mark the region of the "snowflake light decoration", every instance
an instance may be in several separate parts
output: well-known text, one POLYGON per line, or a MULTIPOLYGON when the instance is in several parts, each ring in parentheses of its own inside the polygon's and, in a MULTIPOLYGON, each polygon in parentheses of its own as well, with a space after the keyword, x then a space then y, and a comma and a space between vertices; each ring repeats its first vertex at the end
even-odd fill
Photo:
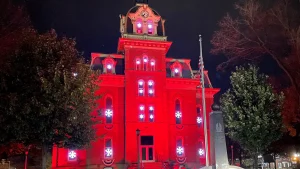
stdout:
POLYGON ((73 150, 69 152, 68 155, 69 159, 72 160, 76 159, 77 155, 75 151, 73 151, 73 150))
POLYGON ((176 118, 181 118, 182 116, 181 112, 177 111, 176 112, 175 114, 176 118))
POLYGON ((142 114, 140 114, 139 117, 140 119, 144 119, 144 115, 142 114))
POLYGON ((154 115, 152 113, 150 116, 150 119, 153 119, 154 117, 154 115))
POLYGON ((113 113, 111 109, 107 109, 105 112, 106 117, 112 117, 113 113))
POLYGON ((179 146, 176 148, 176 150, 177 154, 181 155, 185 152, 184 151, 183 147, 179 146))
POLYGON ((105 156, 108 157, 112 157, 113 152, 112 149, 113 148, 106 148, 105 151, 105 156))
POLYGON ((197 122, 198 124, 202 123, 202 118, 201 117, 197 117, 197 122))
POLYGON ((204 155, 204 150, 200 148, 198 151, 199 155, 202 156, 204 155))

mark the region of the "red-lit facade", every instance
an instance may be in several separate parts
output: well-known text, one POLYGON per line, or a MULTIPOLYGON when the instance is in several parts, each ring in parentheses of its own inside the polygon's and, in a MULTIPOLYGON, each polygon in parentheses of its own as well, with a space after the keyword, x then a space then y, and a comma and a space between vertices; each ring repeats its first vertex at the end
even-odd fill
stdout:
MULTIPOLYGON (((91 148, 84 150, 71 150, 53 147, 52 168, 80 169, 88 167, 98 169, 107 167, 122 168, 134 167, 138 160, 138 148, 143 168, 163 168, 183 164, 190 168, 198 168, 205 165, 205 156, 204 135, 201 93, 199 74, 191 68, 189 59, 179 59, 167 58, 166 55, 171 44, 165 35, 164 21, 158 13, 146 4, 137 4, 124 16, 120 16, 120 27, 121 37, 118 43, 118 54, 91 53, 91 69, 101 71, 101 85, 99 92, 104 95, 99 101, 99 108, 92 113, 99 122, 96 126, 98 139, 91 143, 91 148), (138 138, 137 129, 141 130, 138 138)), ((207 118, 212 107, 213 97, 219 90, 212 87, 206 70, 205 75, 207 118)))

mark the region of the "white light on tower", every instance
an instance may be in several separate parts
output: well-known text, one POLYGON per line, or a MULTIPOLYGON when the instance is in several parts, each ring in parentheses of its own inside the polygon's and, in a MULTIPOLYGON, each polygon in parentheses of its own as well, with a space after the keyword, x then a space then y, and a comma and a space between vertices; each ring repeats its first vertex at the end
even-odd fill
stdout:
POLYGON ((144 62, 148 62, 148 59, 146 58, 143 59, 144 62))
POLYGON ((150 105, 149 110, 153 111, 154 109, 152 105, 151 107, 150 105))
POLYGON ((198 151, 199 155, 202 156, 204 155, 204 149, 201 149, 201 147, 198 151))
POLYGON ((137 64, 139 65, 140 64, 140 60, 137 60, 136 63, 137 64))
POLYGON ((139 107, 142 112, 144 110, 144 106, 141 106, 139 107))
POLYGON ((139 93, 142 94, 143 93, 143 89, 139 89, 139 93))
POLYGON ((177 118, 181 118, 182 116, 181 112, 180 111, 176 111, 175 116, 177 118))
POLYGON ((197 122, 198 124, 202 123, 202 118, 201 117, 197 117, 197 122))
POLYGON ((150 64, 152 65, 150 66, 152 66, 156 65, 155 64, 154 60, 153 62, 152 60, 150 64))
POLYGON ((143 81, 139 81, 138 83, 141 87, 143 85, 143 81))
POLYGON ((152 89, 150 89, 149 92, 149 94, 153 94, 154 93, 152 89))
POLYGON ((152 86, 153 84, 152 80, 151 82, 150 80, 148 83, 149 86, 152 86))
POLYGON ((144 119, 144 115, 142 114, 140 114, 139 117, 140 119, 144 119))
POLYGON ((152 24, 148 24, 148 28, 151 29, 152 29, 153 25, 152 27, 152 24))
POLYGON ((138 28, 141 28, 142 26, 141 22, 140 24, 139 22, 137 25, 138 28))
POLYGON ((179 73, 179 69, 177 68, 175 68, 174 72, 177 73, 179 73))
POLYGON ((176 150, 177 154, 181 155, 185 152, 184 151, 183 147, 179 146, 176 148, 176 150))
POLYGON ((105 112, 106 117, 112 117, 113 113, 111 109, 107 109, 105 112))
POLYGON ((107 148, 106 147, 105 152, 106 157, 112 157, 113 153, 113 152, 112 148, 107 148))
POLYGON ((107 67, 107 69, 112 69, 112 65, 110 64, 108 64, 107 67))
POLYGON ((150 116, 150 119, 153 119, 154 117, 154 115, 152 113, 150 116))

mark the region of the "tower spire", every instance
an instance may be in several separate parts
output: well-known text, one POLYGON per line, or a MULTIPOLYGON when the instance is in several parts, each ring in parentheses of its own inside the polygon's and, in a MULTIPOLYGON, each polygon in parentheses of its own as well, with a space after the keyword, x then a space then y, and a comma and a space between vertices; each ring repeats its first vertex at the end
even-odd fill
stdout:
POLYGON ((204 73, 204 64, 202 50, 202 38, 200 34, 199 36, 199 43, 200 49, 199 62, 198 64, 199 66, 200 82, 202 90, 202 103, 203 115, 204 127, 205 145, 205 152, 206 164, 206 168, 209 164, 208 151, 208 141, 207 126, 206 107, 205 90, 204 73))

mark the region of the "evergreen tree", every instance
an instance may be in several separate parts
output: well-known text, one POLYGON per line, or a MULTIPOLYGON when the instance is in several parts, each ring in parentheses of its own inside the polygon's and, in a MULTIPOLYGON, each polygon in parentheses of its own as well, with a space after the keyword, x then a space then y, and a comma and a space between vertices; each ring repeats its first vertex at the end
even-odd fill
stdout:
POLYGON ((221 107, 224 114, 224 118, 225 124, 228 130, 228 135, 234 140, 240 143, 241 146, 250 153, 254 160, 254 165, 257 169, 258 161, 258 155, 264 152, 269 145, 280 138, 283 128, 281 115, 283 99, 283 94, 276 94, 266 80, 269 78, 263 74, 259 74, 258 70, 255 66, 249 65, 249 68, 239 67, 230 76, 232 88, 222 95, 221 100, 221 107))

